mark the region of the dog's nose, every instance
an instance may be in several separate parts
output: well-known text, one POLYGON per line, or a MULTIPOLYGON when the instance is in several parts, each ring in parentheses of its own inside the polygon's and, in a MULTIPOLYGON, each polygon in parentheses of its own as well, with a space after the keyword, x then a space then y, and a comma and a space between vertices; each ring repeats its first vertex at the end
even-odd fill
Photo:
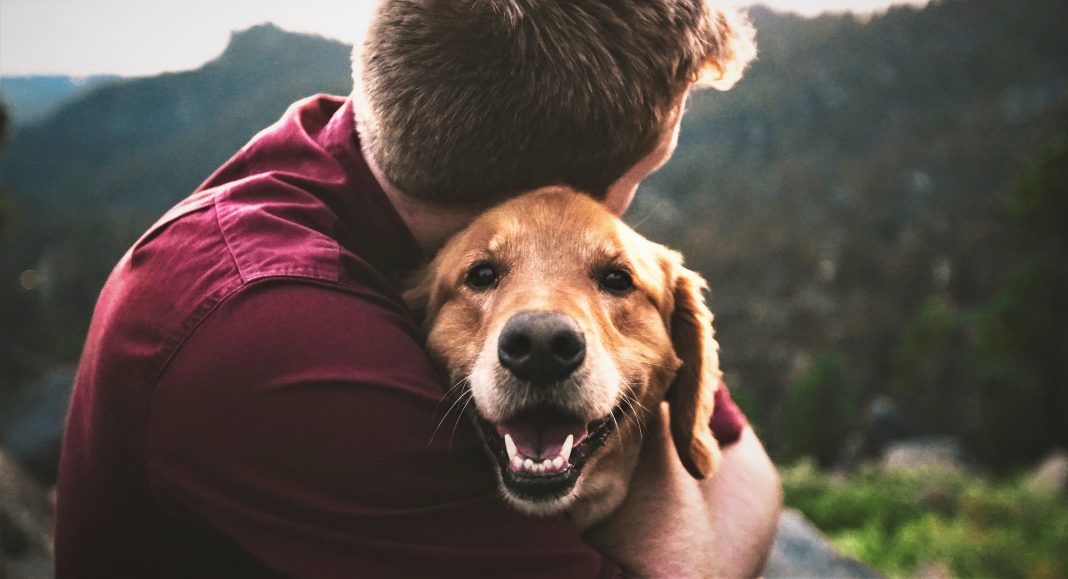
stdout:
POLYGON ((581 330, 571 318, 558 312, 523 312, 512 317, 501 331, 498 342, 499 363, 513 373, 517 378, 537 384, 549 384, 564 379, 583 363, 585 355, 585 341, 581 330))

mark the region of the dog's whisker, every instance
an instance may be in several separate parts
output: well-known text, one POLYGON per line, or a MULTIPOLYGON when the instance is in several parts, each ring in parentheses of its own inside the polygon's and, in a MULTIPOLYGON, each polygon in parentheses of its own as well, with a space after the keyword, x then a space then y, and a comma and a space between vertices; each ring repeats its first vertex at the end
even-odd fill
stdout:
POLYGON ((663 203, 661 199, 649 212, 649 213, 635 224, 631 227, 636 230, 649 219, 659 210, 663 203))
POLYGON ((450 399, 457 390, 463 388, 469 380, 469 376, 460 379, 453 384, 441 397, 435 409, 435 414, 440 409, 441 405, 450 399))
MULTIPOLYGON (((461 420, 465 413, 467 407, 473 400, 473 393, 468 396, 466 401, 463 406, 457 414, 456 420, 453 427, 450 437, 449 446, 449 452, 451 453, 453 442, 455 435, 456 431, 461 420)), ((471 392, 470 390, 467 392, 471 392)))
MULTIPOLYGON (((473 396, 473 392, 469 389, 467 389, 458 396, 442 416, 438 424, 435 428, 427 444, 430 445, 443 424, 450 414, 457 406, 461 402, 466 398, 469 402, 473 396)), ((457 384, 465 384, 469 378, 464 378, 457 384)), ((460 415, 464 412, 461 408, 460 415)), ((466 402, 463 406, 466 407, 466 402)))
POLYGON ((447 395, 465 387, 469 384, 471 378, 470 375, 467 375, 458 380, 449 390, 446 394, 447 395))
POLYGON ((633 393, 633 385, 628 382, 624 382, 626 387, 621 393, 621 403, 625 403, 629 411, 625 412, 627 419, 633 423, 638 433, 639 440, 644 439, 643 425, 644 427, 644 418, 643 413, 638 410, 645 410, 643 405, 636 398, 633 393))
POLYGON ((629 402, 632 411, 630 415, 639 432, 640 439, 644 436, 643 429, 645 422, 644 414, 639 410, 644 410, 643 404, 632 398, 629 402))

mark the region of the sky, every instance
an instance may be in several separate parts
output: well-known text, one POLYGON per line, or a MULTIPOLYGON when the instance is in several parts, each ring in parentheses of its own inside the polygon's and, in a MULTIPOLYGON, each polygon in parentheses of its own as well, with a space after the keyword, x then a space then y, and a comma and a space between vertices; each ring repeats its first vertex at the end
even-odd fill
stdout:
MULTIPOLYGON (((259 23, 272 22, 286 30, 315 33, 350 43, 360 23, 367 20, 373 7, 371 0, 292 0, 284 2, 261 0, 86 0, 0 0, 0 75, 57 74, 76 76, 99 74, 142 76, 195 68, 219 55, 227 44, 232 31, 244 29, 259 23)), ((927 0, 766 0, 761 3, 777 9, 813 15, 826 11, 852 11, 862 13, 884 10, 891 4, 925 4, 927 0)))

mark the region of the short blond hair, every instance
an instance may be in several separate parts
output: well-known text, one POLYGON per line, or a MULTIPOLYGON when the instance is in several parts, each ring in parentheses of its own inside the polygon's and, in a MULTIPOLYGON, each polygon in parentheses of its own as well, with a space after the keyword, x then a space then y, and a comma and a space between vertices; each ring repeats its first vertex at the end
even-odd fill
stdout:
POLYGON ((693 85, 729 89, 755 55, 754 30, 742 15, 702 0, 381 0, 371 25, 354 51, 353 70, 358 127, 363 146, 393 185, 411 197, 442 206, 487 205, 529 189, 549 185, 567 185, 597 197, 656 146, 681 95, 693 85))

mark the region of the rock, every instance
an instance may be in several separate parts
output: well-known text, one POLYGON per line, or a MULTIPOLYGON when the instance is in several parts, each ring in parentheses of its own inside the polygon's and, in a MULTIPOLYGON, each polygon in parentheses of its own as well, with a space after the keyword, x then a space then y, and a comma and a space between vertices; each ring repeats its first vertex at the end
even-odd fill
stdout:
POLYGON ((60 366, 49 371, 26 389, 24 394, 5 412, 0 423, 0 441, 10 456, 41 480, 54 480, 56 473, 63 429, 75 373, 75 366, 60 366))
POLYGON ((1068 494, 1068 453, 1063 450, 1057 450, 1048 455, 1028 477, 1025 484, 1030 488, 1047 492, 1059 493, 1063 495, 1068 494))
POLYGON ((52 577, 52 507, 46 491, 0 448, 0 577, 52 577))
POLYGON ((944 563, 937 562, 925 565, 918 569, 914 575, 914 579, 953 579, 954 576, 951 569, 944 563))
POLYGON ((867 406, 858 429, 848 437, 840 459, 841 465, 848 469, 870 460, 878 460, 889 446, 896 442, 914 436, 917 432, 911 421, 891 398, 884 396, 877 396, 867 406))
POLYGON ((878 573, 860 561, 840 554, 819 531, 797 511, 786 509, 780 517, 777 536, 771 554, 763 572, 764 576, 770 579, 779 577, 784 578, 810 577, 829 578, 874 578, 881 577, 878 573))
POLYGON ((939 469, 964 471, 966 467, 960 445, 956 440, 948 437, 918 437, 904 440, 889 445, 883 454, 882 465, 887 470, 922 470, 939 469))

